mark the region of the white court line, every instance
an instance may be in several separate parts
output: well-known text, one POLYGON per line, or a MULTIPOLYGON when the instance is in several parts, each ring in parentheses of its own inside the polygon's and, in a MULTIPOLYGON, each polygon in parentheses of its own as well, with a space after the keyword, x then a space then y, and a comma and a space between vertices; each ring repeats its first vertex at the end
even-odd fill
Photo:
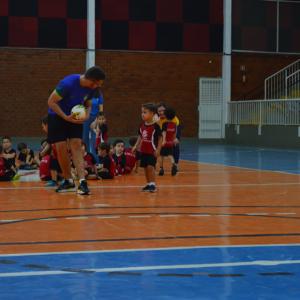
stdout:
MULTIPOLYGON (((254 186, 275 186, 296 185, 300 185, 300 181, 299 183, 275 183, 255 184, 221 184, 201 185, 163 185, 165 186, 160 185, 156 185, 157 189, 162 187, 167 188, 171 188, 192 187, 225 187, 254 186)), ((89 186, 90 189, 103 189, 130 188, 141 188, 145 186, 89 186)), ((7 190, 14 189, 12 190, 31 189, 41 189, 46 187, 12 187, 10 188, 0 188, 0 190, 7 190)))
POLYGON ((24 219, 17 219, 15 220, 1 220, 1 222, 12 222, 17 221, 21 221, 24 219))
POLYGON ((69 217, 64 219, 70 219, 68 220, 73 219, 89 219, 89 217, 69 217))
MULTIPOLYGON (((207 246, 203 246, 181 247, 176 247, 154 248, 150 248, 130 249, 108 250, 85 251, 76 251, 56 252, 52 252, 30 253, 8 254, 0 254, 0 257, 8 257, 29 256, 53 255, 59 255, 82 254, 91 254, 106 253, 125 252, 129 252, 152 251, 159 251, 182 250, 204 249, 227 248, 240 248, 271 247, 299 247, 300 244, 264 244, 260 245, 259 244, 255 245, 229 245, 207 246)), ((101 216, 97 218, 102 218, 101 216)))
POLYGON ((281 215, 285 215, 288 214, 286 215, 293 214, 298 214, 296 213, 275 213, 281 215))
POLYGON ((268 213, 248 213, 245 215, 268 215, 268 213))
POLYGON ((96 217, 100 219, 104 219, 117 218, 121 218, 118 216, 110 216, 106 217, 96 217))
POLYGON ((111 206, 108 204, 92 204, 95 206, 111 206))
MULTIPOLYGON (((97 273, 115 272, 134 271, 157 270, 185 269, 205 268, 220 267, 227 267, 250 266, 256 265, 263 266, 273 266, 289 264, 299 264, 300 260, 288 260, 290 261, 284 260, 286 261, 262 261, 242 262, 226 263, 204 264, 180 265, 156 266, 131 267, 119 268, 90 269, 88 269, 89 271, 93 271, 97 273)), ((34 272, 20 272, 4 273, 0 273, 0 277, 12 277, 33 276, 56 275, 69 274, 77 274, 79 273, 60 271, 38 271, 34 272)))
POLYGON ((46 220, 44 221, 53 220, 58 220, 55 218, 49 218, 45 219, 38 219, 41 220, 46 220))
POLYGON ((139 218, 152 217, 150 216, 144 216, 140 215, 142 216, 128 216, 131 218, 139 218))
POLYGON ((182 215, 159 215, 159 217, 179 217, 182 215))
POLYGON ((190 215, 188 216, 195 217, 209 217, 212 215, 206 214, 199 214, 197 215, 190 215))

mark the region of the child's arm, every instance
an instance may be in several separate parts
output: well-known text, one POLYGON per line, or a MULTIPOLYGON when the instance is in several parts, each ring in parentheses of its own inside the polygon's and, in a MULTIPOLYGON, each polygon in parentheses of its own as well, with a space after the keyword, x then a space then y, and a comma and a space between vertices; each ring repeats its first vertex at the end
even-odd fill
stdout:
POLYGON ((139 134, 138 139, 135 145, 132 149, 132 153, 135 153, 138 148, 139 150, 141 140, 141 136, 139 134))
POLYGON ((95 174, 98 174, 97 165, 95 164, 93 165, 92 166, 92 167, 94 171, 95 174))
POLYGON ((97 172, 107 172, 107 168, 103 168, 99 171, 97 172))
POLYGON ((123 152, 121 160, 119 164, 122 169, 125 169, 126 163, 126 157, 123 152))
POLYGON ((158 146, 156 150, 153 155, 154 155, 156 159, 157 158, 159 157, 162 144, 162 136, 158 136, 158 146))
MULTIPOLYGON (((33 163, 34 159, 35 158, 31 156, 30 150, 29 153, 26 158, 26 164, 31 165, 33 163)), ((33 155, 34 156, 34 152, 33 155)))
POLYGON ((45 156, 46 152, 50 149, 50 145, 51 144, 47 143, 46 147, 42 150, 40 154, 42 157, 45 156))
POLYGON ((15 158, 16 154, 17 153, 13 153, 11 154, 3 154, 4 158, 9 159, 15 158))
POLYGON ((166 131, 163 131, 162 142, 162 146, 164 147, 166 140, 166 131))

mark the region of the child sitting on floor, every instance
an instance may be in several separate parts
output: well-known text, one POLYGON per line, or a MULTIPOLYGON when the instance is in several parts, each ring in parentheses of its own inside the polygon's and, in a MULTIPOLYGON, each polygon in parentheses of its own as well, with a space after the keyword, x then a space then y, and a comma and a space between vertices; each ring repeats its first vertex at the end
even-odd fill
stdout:
POLYGON ((28 170, 35 169, 37 168, 37 164, 34 161, 34 151, 28 148, 26 143, 22 142, 21 141, 18 145, 18 149, 20 152, 19 157, 18 155, 19 165, 19 169, 23 169, 28 170))
POLYGON ((3 157, 7 159, 10 164, 15 168, 16 166, 15 157, 16 159, 16 150, 11 148, 12 144, 10 137, 6 137, 8 136, 4 137, 3 137, 2 141, 4 150, 3 155, 3 157))
POLYGON ((120 175, 125 174, 126 158, 125 154, 123 152, 125 144, 123 140, 119 139, 118 139, 114 141, 114 148, 116 152, 112 156, 115 162, 116 166, 116 172, 117 176, 122 176, 120 175))
POLYGON ((95 150, 98 155, 98 145, 103 142, 107 142, 108 138, 108 129, 106 123, 105 125, 106 119, 105 115, 103 112, 99 112, 97 115, 97 125, 94 131, 96 135, 95 150))
POLYGON ((17 174, 17 169, 13 169, 15 168, 9 163, 7 159, 3 157, 3 147, 4 146, 0 145, 0 181, 7 181, 16 180, 20 179, 20 175, 17 174))
POLYGON ((140 164, 140 153, 138 150, 134 153, 132 153, 132 149, 135 145, 138 139, 137 135, 132 137, 130 137, 129 142, 130 146, 131 147, 124 150, 124 153, 126 157, 126 164, 125 169, 126 173, 138 173, 138 169, 140 164), (135 167, 135 171, 134 169, 135 167))
POLYGON ((102 142, 98 147, 98 151, 99 155, 103 157, 103 162, 102 160, 103 166, 104 167, 100 170, 98 172, 99 179, 113 179, 115 176, 115 168, 116 168, 114 160, 110 154, 109 153, 111 149, 111 147, 109 143, 107 142, 102 142))

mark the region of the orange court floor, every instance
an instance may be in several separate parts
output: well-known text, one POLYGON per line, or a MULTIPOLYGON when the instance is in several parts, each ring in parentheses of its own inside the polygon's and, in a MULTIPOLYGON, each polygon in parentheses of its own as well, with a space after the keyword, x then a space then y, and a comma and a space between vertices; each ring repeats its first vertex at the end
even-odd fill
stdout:
POLYGON ((300 243, 300 207, 299 203, 300 189, 300 175, 276 170, 258 170, 242 167, 232 167, 219 164, 206 163, 197 158, 201 162, 181 160, 179 164, 180 172, 173 178, 170 173, 170 165, 166 159, 165 175, 156 177, 157 193, 141 193, 141 188, 145 186, 145 179, 142 168, 139 174, 127 174, 112 180, 97 180, 88 182, 92 195, 85 196, 74 193, 57 194, 54 188, 44 188, 44 182, 38 181, 37 171, 22 172, 22 181, 0 183, 0 254, 36 253, 156 248, 237 245, 294 244, 300 243))

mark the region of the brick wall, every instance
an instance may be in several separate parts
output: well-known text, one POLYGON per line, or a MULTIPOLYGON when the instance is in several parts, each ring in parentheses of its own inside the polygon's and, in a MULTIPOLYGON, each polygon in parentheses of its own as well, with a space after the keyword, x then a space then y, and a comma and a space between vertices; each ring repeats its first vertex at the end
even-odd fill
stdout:
MULTIPOLYGON (((300 56, 289 55, 274 55, 264 54, 266 55, 258 54, 234 53, 232 56, 232 100, 235 100, 239 97, 251 90, 263 84, 265 79, 275 73, 284 68, 290 64, 294 62, 300 58, 300 56), (246 67, 247 84, 243 86, 241 83, 241 76, 240 66, 243 65, 246 67)), ((265 98, 262 93, 259 97, 261 99, 265 98)), ((254 93, 250 94, 254 96, 254 93)), ((258 92, 262 90, 260 89, 258 92)))
MULTIPOLYGON (((196 137, 198 132, 198 113, 197 109, 199 96, 198 77, 220 77, 222 73, 222 57, 218 55, 166 54, 158 53, 105 52, 96 52, 96 64, 104 69, 108 76, 108 81, 101 87, 104 98, 104 109, 107 115, 107 121, 110 137, 119 136, 128 137, 136 133, 141 120, 140 111, 140 104, 147 102, 164 102, 169 106, 174 107, 182 126, 182 137, 196 137)), ((10 50, 0 49, 0 101, 2 109, 0 113, 0 136, 7 135, 14 137, 38 137, 45 136, 40 127, 39 120, 48 112, 47 101, 50 93, 56 87, 60 80, 69 75, 82 73, 85 69, 85 51, 79 51, 10 50)))

